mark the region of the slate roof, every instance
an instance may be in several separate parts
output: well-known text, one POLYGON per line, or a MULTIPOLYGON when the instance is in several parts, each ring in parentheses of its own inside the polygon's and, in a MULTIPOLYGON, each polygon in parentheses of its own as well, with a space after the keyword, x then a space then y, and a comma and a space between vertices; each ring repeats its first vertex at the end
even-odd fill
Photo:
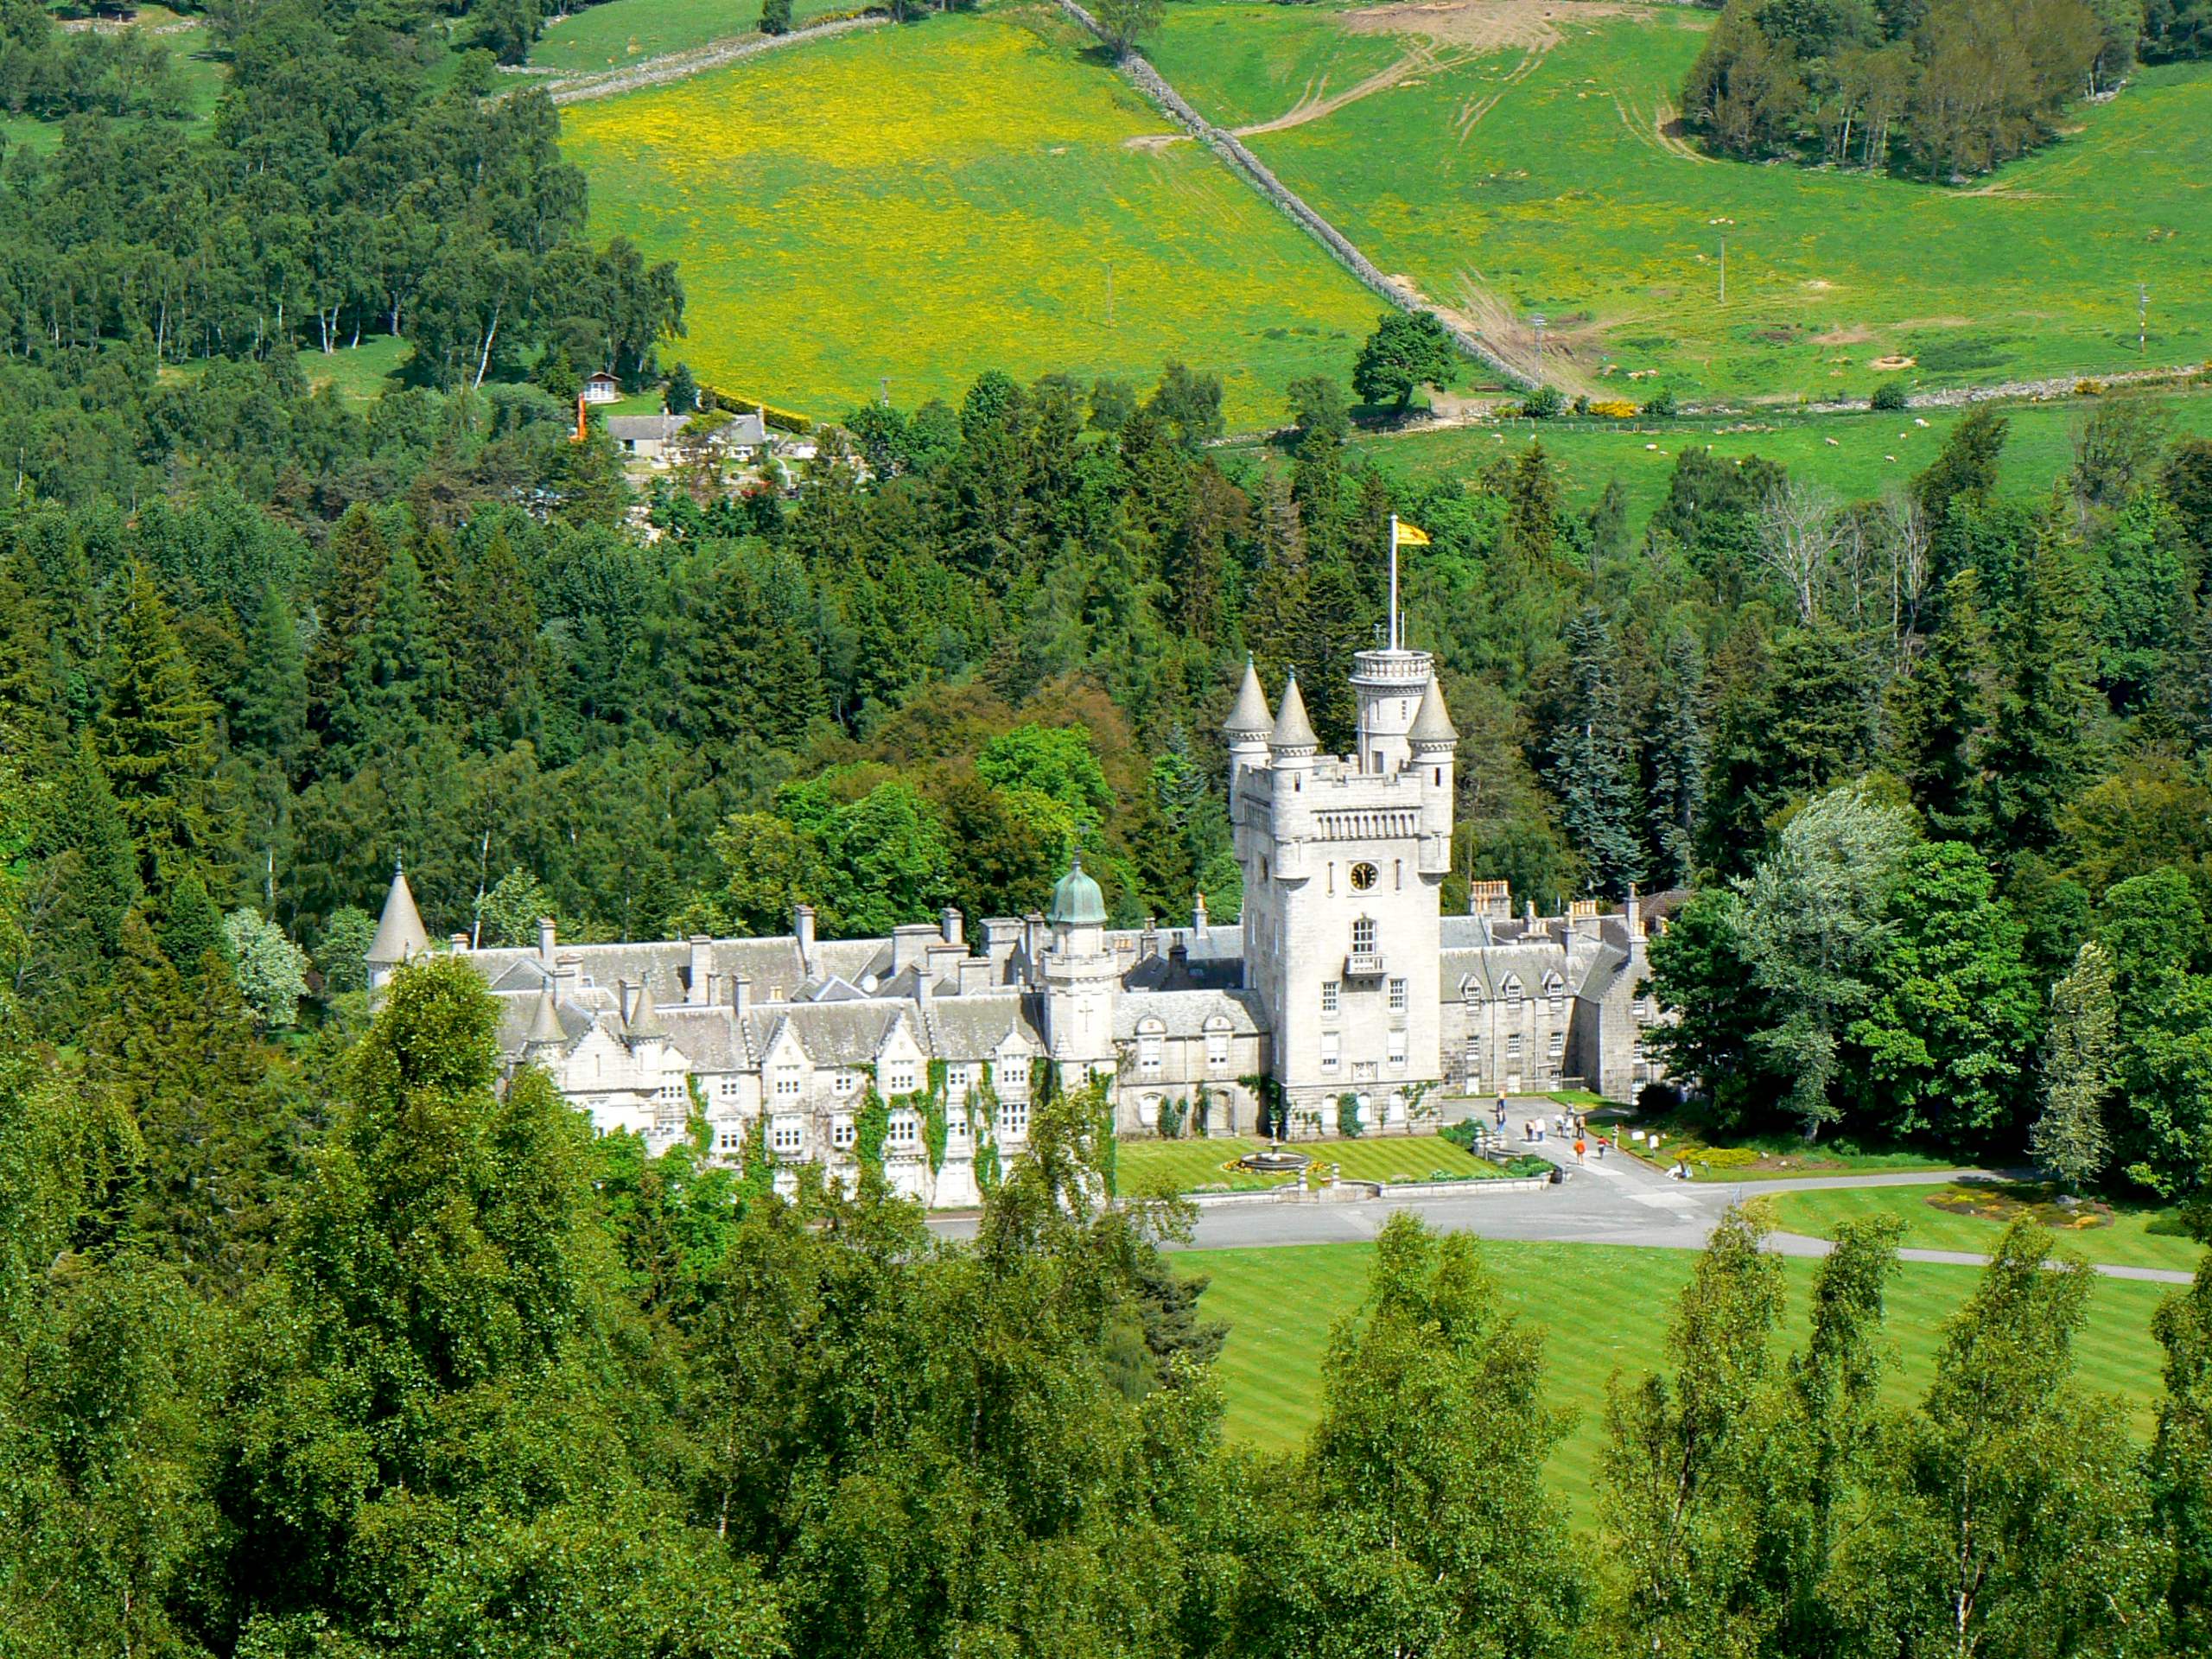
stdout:
POLYGON ((403 871, 396 870, 384 905, 378 927, 365 960, 378 966, 393 966, 427 952, 430 942, 403 871))
POLYGON ((1160 992, 1116 999, 1114 1018, 1114 1036, 1120 1040, 1134 1039, 1140 1020, 1158 1020, 1165 1026, 1164 1036, 1196 1039, 1203 1034, 1207 1020, 1218 1016, 1228 1020, 1232 1035, 1257 1035, 1265 1029, 1255 993, 1198 990, 1160 992))

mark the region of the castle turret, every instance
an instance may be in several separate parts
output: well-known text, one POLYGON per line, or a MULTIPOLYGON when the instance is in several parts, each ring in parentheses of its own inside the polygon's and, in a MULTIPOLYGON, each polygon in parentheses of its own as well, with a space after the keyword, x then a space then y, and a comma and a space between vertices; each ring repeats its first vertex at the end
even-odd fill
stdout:
POLYGON ((1042 976, 1046 994, 1046 1033, 1052 1058, 1071 1072, 1070 1083, 1078 1082, 1084 1074, 1112 1070, 1113 996, 1117 987, 1116 966, 1104 932, 1106 912, 1099 884, 1083 869, 1078 854, 1055 888, 1046 918, 1052 940, 1042 958, 1042 976))
POLYGON ((1240 776, 1246 771, 1263 767, 1268 762, 1269 734, 1274 723, 1255 664, 1249 655, 1234 706, 1221 728, 1227 743, 1230 788, 1233 793, 1240 776))
POLYGON ((373 990, 382 986, 401 965, 429 951, 429 937, 401 866, 396 865, 377 930, 365 959, 369 988, 373 990))
POLYGON ((1432 673, 1407 734, 1409 770, 1418 777, 1422 798, 1419 868, 1422 874, 1440 875, 1449 873, 1455 789, 1456 731, 1448 715, 1440 683, 1432 673))

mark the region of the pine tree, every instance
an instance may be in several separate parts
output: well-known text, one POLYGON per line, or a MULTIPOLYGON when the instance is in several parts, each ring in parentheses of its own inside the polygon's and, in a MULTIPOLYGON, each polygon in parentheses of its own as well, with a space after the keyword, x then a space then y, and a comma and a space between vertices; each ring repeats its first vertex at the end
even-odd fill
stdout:
POLYGON ((1649 840, 1660 856, 1654 877, 1663 885, 1687 884, 1696 868, 1696 838, 1704 813, 1711 744, 1707 722, 1705 656, 1694 635, 1680 628, 1669 637, 1644 748, 1649 840))
POLYGON ((1997 658, 2002 676, 1985 763, 1996 856, 2052 846, 2058 837, 2058 815, 2078 791, 2092 762, 2090 722, 2096 704, 2092 677, 2093 649, 2085 623, 2089 598, 2078 548, 2047 524, 2031 552, 2021 599, 2007 613, 1998 632, 1997 658))
POLYGON ((1639 810, 1631 750, 1618 689, 1618 665, 1610 628, 1603 613, 1592 607, 1578 613, 1567 625, 1565 639, 1569 681, 1561 723, 1550 745, 1554 783, 1562 800, 1561 825, 1589 864, 1592 884, 1602 894, 1618 898, 1644 875, 1644 854, 1636 830, 1639 810))
POLYGON ((331 735, 341 743, 362 750, 375 748, 389 753, 405 748, 419 736, 437 702, 436 645, 422 573, 410 550, 404 545, 390 556, 374 611, 357 634, 341 678, 341 696, 331 715, 331 735))
POLYGON ((220 915, 197 871, 188 871, 164 894, 158 931, 160 950, 187 983, 194 983, 201 976, 208 953, 222 957, 226 945, 220 915))
POLYGON ((318 731, 328 731, 341 686, 350 670, 358 641, 377 609, 391 552, 378 518, 362 505, 351 507, 331 532, 327 554, 331 569, 317 597, 318 628, 308 661, 311 725, 318 731))
POLYGON ((2110 1142, 2104 1120, 2104 1108, 2115 1080, 2117 1014, 2111 956, 2094 938, 2082 944, 2072 970, 2053 987, 2050 1026, 2042 1066, 2044 1109, 2033 1127, 2030 1145, 2034 1155, 2077 1190, 2096 1180, 2110 1157, 2110 1142))
POLYGON ((1988 827, 1978 756, 1988 740, 1991 651, 1978 573, 1970 567, 1953 577, 1944 590, 1941 620, 1920 662, 1891 685, 1888 700, 1890 763, 1936 836, 1983 842, 1988 827))
POLYGON ((156 1257, 178 1262, 192 1282, 233 1294, 259 1274, 273 1237, 277 1203, 297 1155, 283 1091, 273 1084, 269 1058, 254 1036, 253 1021, 228 974, 180 975, 140 914, 126 921, 112 1013, 95 1034, 93 1076, 137 1128, 142 1160, 133 1174, 124 1219, 130 1241, 156 1257))
POLYGON ((99 753, 137 850, 142 877, 150 887, 164 886, 213 852, 214 837, 208 802, 216 754, 213 705, 202 695, 165 607, 143 565, 134 565, 105 709, 95 729, 99 753))
POLYGON ((533 657, 537 630, 536 600, 505 530, 495 527, 474 555, 456 598, 466 646, 457 659, 463 710, 485 747, 495 748, 522 733, 524 715, 531 700, 533 657))
POLYGON ((276 585, 268 587, 246 638, 244 674, 232 728, 235 745, 258 750, 289 777, 296 776, 305 741, 308 711, 308 670, 289 604, 276 585))
POLYGON ((1506 491, 1508 507, 1506 530, 1500 550, 1508 556, 1535 562, 1549 560, 1556 552, 1565 494, 1556 471, 1539 442, 1532 441, 1515 463, 1506 491))

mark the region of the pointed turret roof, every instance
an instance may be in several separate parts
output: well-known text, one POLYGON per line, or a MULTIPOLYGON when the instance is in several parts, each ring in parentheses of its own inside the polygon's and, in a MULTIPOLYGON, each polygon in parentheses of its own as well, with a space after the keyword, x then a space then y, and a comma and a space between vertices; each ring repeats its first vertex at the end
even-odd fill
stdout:
POLYGON ((632 1041, 652 1039, 664 1039, 668 1034, 658 1014, 648 984, 641 980, 638 988, 637 998, 626 1023, 627 1034, 632 1041))
POLYGON ((1246 668, 1235 704, 1222 727, 1224 734, 1230 737, 1265 738, 1274 724, 1274 717, 1268 709, 1266 696, 1253 659, 1248 655, 1246 668))
POLYGON ((1408 735, 1409 745, 1414 748, 1450 747, 1457 744, 1458 734, 1449 717, 1438 678, 1431 675, 1408 735))
POLYGON ((369 963, 382 967, 396 966, 429 951, 429 939, 402 868, 397 868, 387 893, 378 928, 365 959, 369 963))
POLYGON ((547 1046, 556 1047, 564 1046, 568 1039, 559 1019, 557 1005, 553 989, 550 984, 540 991, 525 1039, 525 1047, 531 1049, 547 1046))
POLYGON ((1288 677, 1281 704, 1269 741, 1271 749, 1279 753, 1312 753, 1318 747, 1318 739, 1313 728, 1293 670, 1288 677))

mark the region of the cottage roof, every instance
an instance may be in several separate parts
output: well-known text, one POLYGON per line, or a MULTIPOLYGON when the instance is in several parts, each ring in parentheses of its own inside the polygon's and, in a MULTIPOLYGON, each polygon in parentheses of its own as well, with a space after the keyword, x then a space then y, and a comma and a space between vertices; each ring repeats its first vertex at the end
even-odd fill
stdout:
POLYGON ((429 940, 403 870, 397 868, 382 910, 379 923, 365 959, 368 963, 382 967, 394 966, 429 951, 429 940))
POLYGON ((683 433, 688 416, 662 413, 645 416, 609 416, 604 423, 607 434, 616 441, 670 441, 683 433))

